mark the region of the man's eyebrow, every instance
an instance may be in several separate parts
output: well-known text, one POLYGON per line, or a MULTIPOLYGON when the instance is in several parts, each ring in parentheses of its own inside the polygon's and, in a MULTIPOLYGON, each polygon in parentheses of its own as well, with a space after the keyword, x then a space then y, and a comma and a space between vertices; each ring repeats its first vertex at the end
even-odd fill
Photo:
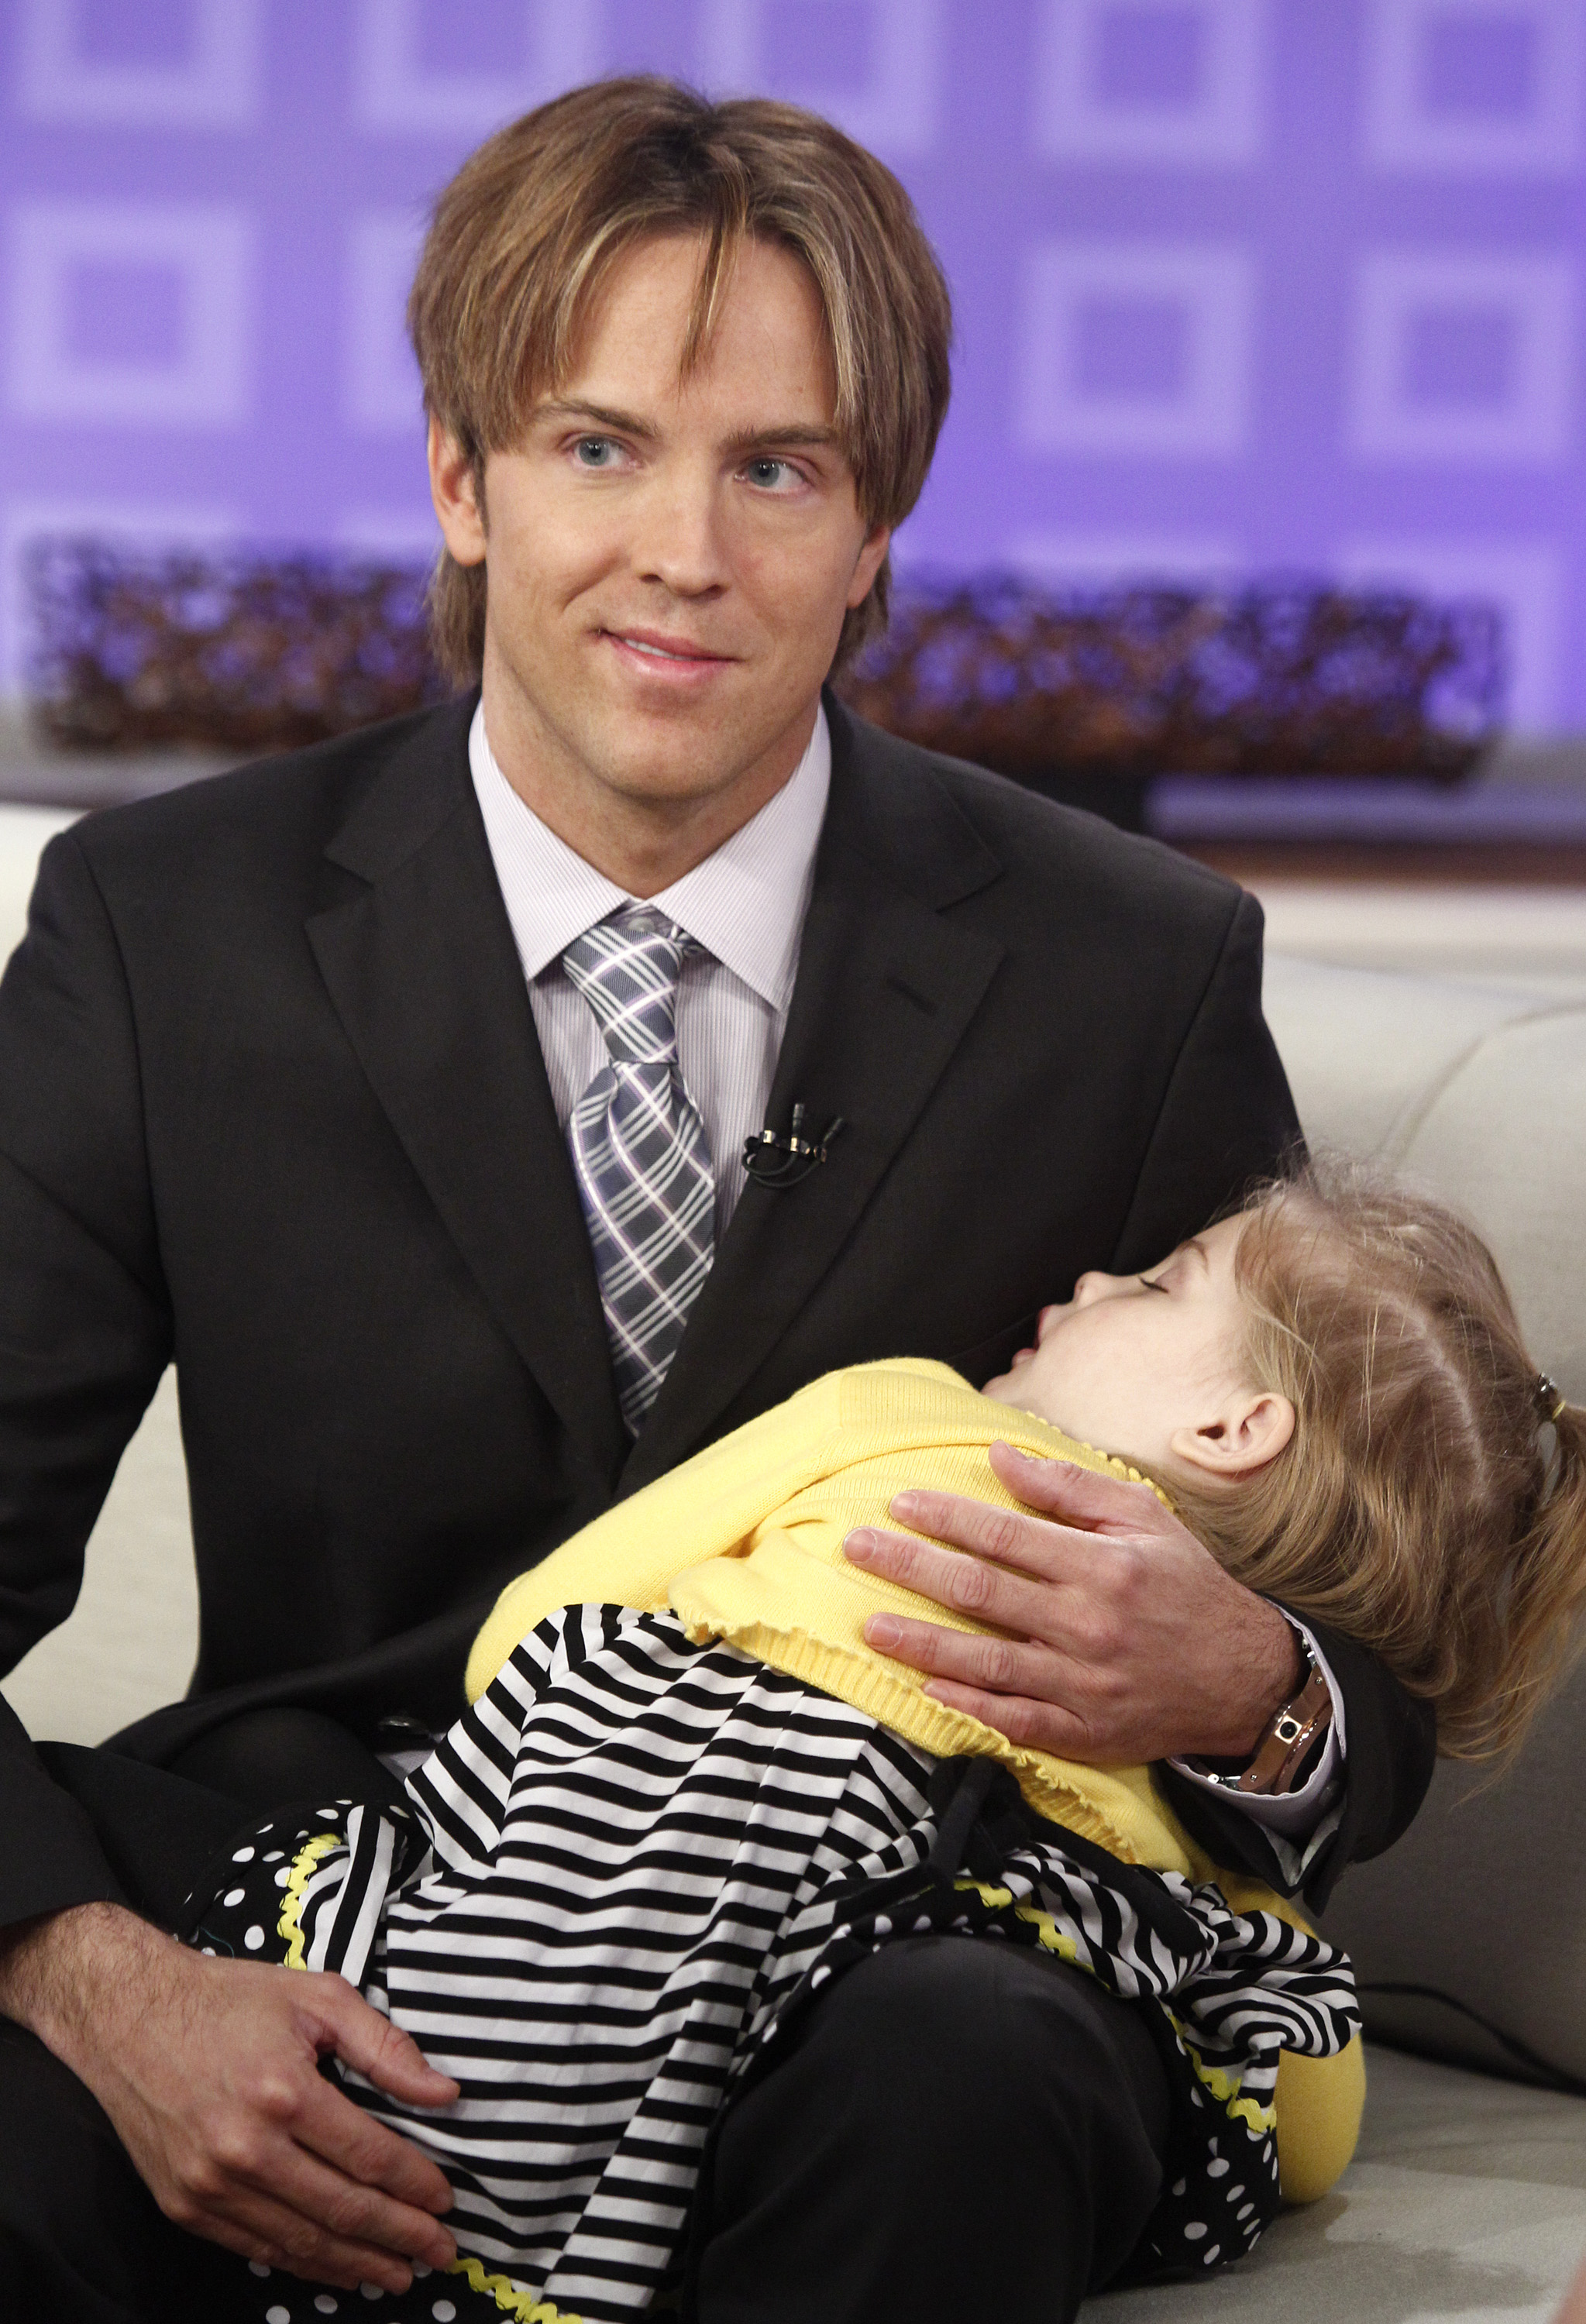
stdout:
POLYGON ((650 423, 634 415, 576 399, 549 399, 536 406, 530 417, 532 422, 542 419, 563 420, 571 419, 587 421, 598 428, 652 441, 657 432, 650 423))
MULTIPOLYGON (((739 431, 726 439, 725 448, 732 456, 742 457, 754 452, 772 448, 828 448, 841 446, 835 429, 800 421, 791 422, 739 431)), ((530 420, 577 420, 646 441, 654 441, 658 432, 652 424, 635 415, 579 399, 552 398, 535 406, 530 420)))
POLYGON ((728 438, 726 447, 732 453, 740 456, 754 451, 775 448, 827 448, 841 446, 835 429, 802 422, 742 432, 728 438))

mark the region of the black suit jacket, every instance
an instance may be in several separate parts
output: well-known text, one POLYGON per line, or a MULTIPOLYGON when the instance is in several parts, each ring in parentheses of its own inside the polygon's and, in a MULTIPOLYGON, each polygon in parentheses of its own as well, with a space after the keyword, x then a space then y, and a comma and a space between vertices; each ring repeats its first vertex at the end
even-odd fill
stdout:
MULTIPOLYGON (((1158 847, 868 729, 831 701, 832 793, 770 1117, 846 1118, 827 1164, 789 1192, 748 1185, 642 1435, 631 1445, 616 1406, 590 1249, 466 763, 467 701, 85 821, 45 851, 27 936, 0 985, 0 1668, 6 1668, 73 1603, 84 1544, 119 1456, 167 1361, 177 1361, 200 1591, 200 1653, 189 1697, 127 1730, 121 1748, 159 1762, 240 1709, 287 1702, 326 1708, 372 1739, 381 1715, 402 1710, 439 1727, 457 1712, 466 1646, 503 1582, 623 1494, 831 1367, 901 1352, 947 1359, 977 1381, 1003 1368, 1040 1305, 1091 1265, 1123 1271, 1155 1261, 1294 1143, 1298 1125, 1259 1007, 1260 914, 1237 889, 1158 847)), ((1313 1888, 1407 1822, 1429 1774, 1428 1723, 1375 1663, 1342 1650, 1351 1747, 1348 1812, 1313 1888)), ((0 1744, 0 1922, 117 1891, 94 1838, 16 1735, 0 1744)), ((1260 1833, 1183 1785, 1182 1812, 1223 1854, 1273 1870, 1260 1833)))

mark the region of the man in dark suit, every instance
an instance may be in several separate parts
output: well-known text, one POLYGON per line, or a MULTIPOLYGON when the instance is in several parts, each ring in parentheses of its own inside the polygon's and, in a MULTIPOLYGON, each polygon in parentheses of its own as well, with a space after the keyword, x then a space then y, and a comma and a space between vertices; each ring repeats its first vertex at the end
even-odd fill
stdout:
MULTIPOLYGON (((0 1885, 6 2264, 39 2312, 124 2322, 206 2262, 160 2219, 325 2283, 386 2285, 451 2257, 439 2173, 315 2070, 332 2051, 422 2104, 450 2091, 347 1986, 178 1951, 158 1928, 248 1803, 390 1783, 374 1752, 454 1716, 466 1645, 502 1583, 609 1503, 832 1366, 898 1352, 945 1357, 977 1381, 997 1372, 1083 1268, 1148 1266, 1282 1155, 1298 1131, 1259 1006, 1259 914, 1238 891, 1166 853, 853 722, 821 684, 877 612, 890 528, 918 493, 945 403, 946 296, 903 193, 873 160, 807 116, 631 82, 575 94, 491 141, 444 198, 414 294, 446 563, 438 634, 481 696, 86 825, 52 846, 0 1004, 0 1596, 7 1665, 69 1608, 98 1500, 165 1363, 178 1361, 203 1615, 192 1693, 96 1754, 0 1737, 9 1849, 0 1885), (574 938, 638 925, 672 947, 677 1056, 659 1076, 668 1154, 715 1220, 701 1251, 654 1196, 657 1299, 641 1318, 610 1255, 613 1217, 592 1155, 613 1129, 622 1060, 572 979, 574 938), (785 1137, 795 1104, 844 1129, 797 1185, 749 1184, 736 1156, 762 1116, 785 1137)), ((1162 2074, 1131 2013, 1066 1969, 936 1941, 891 1946, 822 2002, 791 2057, 725 2118, 700 2207, 689 2295, 702 2318, 959 2314, 991 2250, 1003 2304, 1063 2315, 1128 2259, 1169 2151, 1162 2074)), ((922 1531, 992 1558, 1005 1644, 909 1625, 885 1642, 1010 1732, 1088 1757, 1248 1761, 1291 1697, 1316 1705, 1312 1760, 1229 1803, 1213 1768, 1166 1772, 1180 1814, 1222 1855, 1314 1895, 1409 1821, 1427 1777, 1428 1727, 1380 1667, 1243 1591, 1154 1502, 1060 1474, 1020 1480, 1031 1514, 990 1537, 973 1506, 934 1506, 922 1531)), ((870 1555, 950 1602, 962 1558, 899 1536, 870 1555)))

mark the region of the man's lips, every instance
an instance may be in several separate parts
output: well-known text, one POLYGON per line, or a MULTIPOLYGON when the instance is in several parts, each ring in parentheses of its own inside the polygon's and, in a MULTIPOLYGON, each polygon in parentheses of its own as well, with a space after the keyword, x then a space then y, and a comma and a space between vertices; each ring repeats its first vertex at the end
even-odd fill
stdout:
POLYGON ((657 669, 696 671, 724 666, 733 657, 716 653, 693 641, 646 629, 604 629, 599 634, 622 651, 657 669))

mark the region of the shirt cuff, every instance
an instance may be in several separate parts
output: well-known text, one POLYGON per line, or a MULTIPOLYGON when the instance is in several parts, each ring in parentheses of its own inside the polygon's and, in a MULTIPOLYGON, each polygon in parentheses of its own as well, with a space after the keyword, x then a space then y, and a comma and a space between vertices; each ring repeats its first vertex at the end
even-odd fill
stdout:
POLYGON ((1245 1794, 1219 1784, 1183 1760, 1174 1759, 1168 1763, 1188 1781, 1214 1794, 1223 1804, 1237 1809, 1268 1831, 1301 1846, 1315 1836, 1317 1825, 1342 1792, 1346 1766, 1345 1716, 1342 1691, 1313 1634, 1303 1621, 1286 1611, 1286 1618, 1304 1639, 1327 1684, 1332 1704, 1332 1718, 1317 1763, 1302 1787, 1283 1794, 1245 1794))

